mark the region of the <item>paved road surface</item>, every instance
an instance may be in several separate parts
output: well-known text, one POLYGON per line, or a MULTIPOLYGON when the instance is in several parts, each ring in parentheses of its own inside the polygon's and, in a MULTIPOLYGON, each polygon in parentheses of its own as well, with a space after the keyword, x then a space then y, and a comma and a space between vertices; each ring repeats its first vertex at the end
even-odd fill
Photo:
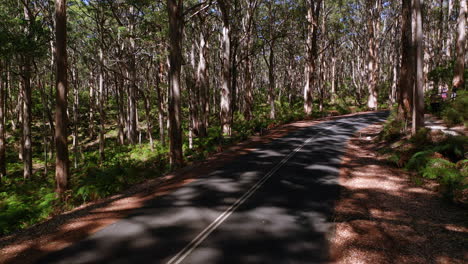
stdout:
POLYGON ((322 263, 327 261, 328 255, 327 237, 332 229, 331 217, 334 202, 339 196, 338 172, 342 154, 345 149, 346 140, 358 130, 370 124, 384 120, 389 113, 379 112, 358 115, 325 122, 293 132, 286 136, 259 147, 254 151, 240 157, 218 170, 167 195, 151 201, 128 217, 109 226, 86 239, 63 250, 52 253, 41 259, 38 263, 167 263, 171 264, 182 263, 206 264, 213 263, 322 263))

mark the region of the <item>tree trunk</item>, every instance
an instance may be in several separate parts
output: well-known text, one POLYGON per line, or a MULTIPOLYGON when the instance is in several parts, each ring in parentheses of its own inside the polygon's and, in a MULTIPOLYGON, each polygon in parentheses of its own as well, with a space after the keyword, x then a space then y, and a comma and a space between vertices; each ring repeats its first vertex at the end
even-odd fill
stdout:
POLYGON ((94 126, 94 122, 95 104, 95 100, 96 102, 95 96, 94 79, 93 70, 90 71, 89 88, 89 95, 90 93, 89 102, 89 129, 89 136, 91 140, 92 138, 93 140, 95 131, 94 126))
POLYGON ((180 82, 180 78, 182 54, 181 46, 183 27, 183 0, 167 0, 169 23, 169 59, 170 63, 169 76, 169 108, 168 110, 169 116, 170 156, 170 162, 173 167, 179 167, 183 164, 182 141, 181 114, 181 108, 180 95, 181 91, 180 82))
POLYGON ((158 113, 159 131, 160 141, 163 147, 164 145, 165 147, 165 138, 164 119, 164 115, 163 108, 164 100, 162 96, 160 85, 162 77, 162 73, 163 69, 162 70, 163 65, 158 62, 157 65, 158 69, 156 79, 156 89, 158 104, 157 102, 158 109, 158 113))
POLYGON ((66 24, 66 0, 56 0, 55 5, 56 10, 55 14, 56 18, 56 64, 57 68, 56 97, 56 123, 55 138, 57 155, 56 156, 56 176, 55 174, 57 188, 56 190, 63 200, 63 194, 68 187, 69 171, 69 162, 67 137, 68 133, 67 128, 68 123, 67 110, 67 94, 68 90, 67 69, 67 58, 66 41, 67 37, 66 24))
POLYGON ((398 105, 399 103, 398 112, 399 118, 403 120, 409 120, 412 112, 414 77, 414 49, 412 41, 412 13, 411 0, 402 0, 402 16, 401 27, 402 31, 401 42, 401 55, 400 74, 398 84, 398 105))
POLYGON ((270 47, 268 65, 268 77, 269 81, 268 98, 270 106, 270 116, 269 114, 270 119, 274 120, 276 118, 275 103, 275 88, 274 57, 274 42, 273 40, 271 44, 270 42, 270 47))
POLYGON ((460 8, 458 20, 458 36, 456 46, 456 61, 454 71, 454 75, 452 84, 454 89, 457 89, 451 92, 456 92, 456 90, 461 90, 465 88, 465 81, 464 77, 465 67, 466 43, 466 27, 467 13, 468 13, 466 0, 460 0, 460 8))
POLYGON ((221 10, 223 23, 222 30, 222 36, 221 40, 222 52, 221 59, 222 57, 222 72, 220 96, 220 116, 222 128, 222 132, 224 136, 230 137, 232 133, 231 128, 232 124, 231 93, 231 47, 230 25, 229 21, 230 11, 230 4, 227 0, 218 1, 221 10))
MULTIPOLYGON (((128 111, 129 115, 129 123, 128 136, 129 142, 133 145, 137 143, 137 111, 136 94, 137 96, 136 73, 135 44, 135 40, 133 36, 134 27, 132 19, 129 19, 132 21, 129 26, 130 38, 130 46, 129 57, 130 55, 129 63, 129 67, 130 83, 128 99, 129 101, 129 107, 128 111)), ((133 17, 133 7, 134 6, 130 7, 130 13, 133 17)))
MULTIPOLYGON (((5 91, 9 84, 9 81, 7 77, 5 80, 0 79, 0 184, 6 175, 6 152, 5 129, 5 117, 6 111, 5 113, 6 105, 6 95, 5 91)), ((9 71, 10 70, 6 67, 5 66, 5 71, 9 71)), ((3 76, 0 77, 1 79, 3 76)))
POLYGON ((199 54, 199 59, 197 71, 196 84, 196 88, 199 94, 200 112, 200 123, 198 129, 198 136, 203 137, 207 136, 207 123, 208 115, 207 106, 208 102, 207 97, 208 86, 207 71, 207 64, 206 60, 207 52, 207 47, 203 30, 202 29, 200 33, 199 54))
POLYGON ((378 60, 378 40, 376 37, 379 32, 378 32, 380 20, 380 14, 379 10, 381 5, 380 1, 376 1, 368 0, 367 3, 368 3, 367 8, 369 11, 369 17, 367 23, 367 28, 369 36, 368 49, 368 75, 369 73, 368 82, 368 89, 369 95, 367 104, 368 108, 377 110, 378 105, 377 98, 377 89, 379 69, 378 60))
POLYGON ((247 1, 248 8, 247 6, 246 16, 243 21, 243 29, 246 35, 243 44, 245 57, 244 76, 244 116, 247 121, 250 121, 252 117, 253 95, 252 61, 251 55, 251 51, 253 44, 252 27, 254 16, 254 11, 258 3, 256 2, 247 1))
POLYGON ((424 78, 423 74, 424 60, 423 33, 422 16, 422 0, 414 0, 414 4, 416 23, 415 39, 416 53, 416 84, 414 85, 413 100, 413 107, 412 130, 412 134, 415 135, 418 130, 424 126, 424 78))
POLYGON ((22 132, 23 138, 22 143, 22 157, 24 166, 24 170, 23 175, 25 180, 32 176, 32 138, 31 133, 32 113, 31 111, 32 107, 31 92, 31 71, 30 58, 25 58, 23 68, 22 70, 23 74, 22 79, 23 83, 22 88, 23 109, 22 110, 22 125, 23 130, 22 132))
POLYGON ((313 1, 315 0, 307 0, 307 7, 308 8, 307 15, 308 27, 307 34, 306 51, 305 74, 304 101, 304 112, 308 115, 312 114, 313 92, 313 88, 315 87, 316 77, 316 61, 318 50, 317 44, 318 34, 318 26, 321 4, 321 0, 313 1))
POLYGON ((98 105, 99 103, 98 109, 100 118, 99 135, 99 145, 100 163, 102 164, 105 159, 105 129, 104 125, 105 121, 104 110, 104 66, 105 60, 104 62, 103 51, 101 47, 99 50, 99 59, 100 63, 99 68, 99 84, 98 105))

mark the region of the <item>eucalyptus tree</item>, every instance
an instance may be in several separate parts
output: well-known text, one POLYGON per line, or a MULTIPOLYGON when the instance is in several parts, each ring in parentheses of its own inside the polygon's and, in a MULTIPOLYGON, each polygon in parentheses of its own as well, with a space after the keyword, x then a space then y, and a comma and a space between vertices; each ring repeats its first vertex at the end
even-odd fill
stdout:
POLYGON ((318 33, 319 18, 322 5, 321 4, 322 0, 306 0, 307 20, 307 33, 305 63, 305 75, 304 98, 304 110, 307 115, 309 115, 312 113, 313 95, 313 90, 315 87, 317 78, 316 73, 318 49, 317 44, 319 34, 318 33))
POLYGON ((464 76, 465 72, 466 43, 466 24, 468 13, 467 3, 466 0, 459 0, 459 12, 457 26, 457 32, 456 55, 456 61, 454 69, 454 75, 452 84, 454 88, 460 90, 465 88, 465 80, 464 76))
POLYGON ((67 45, 66 43, 67 37, 66 0, 56 0, 55 11, 56 15, 55 16, 56 21, 55 26, 56 30, 55 34, 56 40, 56 65, 57 69, 56 76, 57 80, 56 85, 56 100, 55 137, 57 154, 56 157, 56 166, 55 175, 57 187, 57 193, 62 196, 68 186, 69 170, 68 143, 67 138, 68 134, 67 97, 68 90, 67 63, 67 45))

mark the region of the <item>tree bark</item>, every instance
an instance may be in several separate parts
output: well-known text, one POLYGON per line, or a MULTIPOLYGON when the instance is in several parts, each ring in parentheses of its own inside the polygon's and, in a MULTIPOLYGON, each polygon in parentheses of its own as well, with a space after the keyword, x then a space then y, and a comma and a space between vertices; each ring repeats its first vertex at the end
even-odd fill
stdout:
POLYGON ((221 86, 220 95, 221 93, 220 102, 220 116, 222 128, 222 132, 224 136, 230 137, 232 133, 231 128, 232 124, 231 103, 231 49, 230 23, 229 21, 230 11, 230 7, 228 1, 224 0, 218 1, 221 10, 223 23, 222 30, 221 47, 222 45, 222 53, 221 57, 222 61, 222 75, 221 86))
POLYGON ((398 112, 399 118, 403 120, 409 120, 412 112, 414 77, 414 49, 412 39, 412 11, 411 0, 402 0, 402 15, 401 28, 402 32, 401 39, 401 55, 400 74, 398 84, 398 105, 399 103, 398 112))
POLYGON ((456 47, 456 61, 454 71, 454 75, 453 79, 452 84, 455 89, 461 90, 465 88, 465 81, 464 77, 465 67, 466 43, 466 27, 467 13, 468 13, 466 0, 460 0, 460 8, 458 20, 457 24, 458 28, 458 33, 456 47))
POLYGON ((23 83, 22 88, 22 97, 23 101, 22 108, 22 133, 23 137, 22 144, 22 156, 24 167, 23 175, 25 180, 32 176, 32 138, 31 131, 32 115, 31 84, 31 64, 30 58, 25 58, 23 68, 22 70, 23 74, 22 79, 23 83))
POLYGON ((380 1, 367 0, 367 8, 369 11, 369 15, 367 23, 367 28, 369 36, 368 49, 368 59, 369 57, 368 66, 368 89, 369 95, 367 104, 368 108, 377 110, 378 104, 377 99, 378 97, 377 92, 378 76, 379 72, 378 53, 379 46, 377 36, 379 30, 380 16, 380 8, 381 4, 380 1))
MULTIPOLYGON (((137 96, 136 74, 135 41, 133 34, 134 29, 133 18, 130 18, 130 23, 129 27, 130 37, 129 66, 130 83, 128 99, 129 101, 128 109, 129 119, 129 123, 128 136, 129 142, 133 145, 137 143, 137 111, 136 94, 137 96)), ((130 8, 130 16, 133 16, 134 10, 132 5, 130 8)))
POLYGON ((274 41, 272 40, 271 44, 270 42, 270 47, 268 63, 268 77, 269 81, 268 98, 270 106, 270 116, 269 114, 270 119, 274 120, 276 118, 275 103, 275 81, 274 62, 275 64, 274 57, 274 41))
POLYGON ((315 85, 316 79, 316 61, 318 50, 317 44, 318 34, 318 27, 321 4, 322 0, 307 0, 307 15, 308 27, 307 34, 306 51, 305 74, 304 101, 304 112, 308 115, 312 114, 313 93, 313 89, 315 85))
POLYGON ((197 71, 196 84, 196 89, 198 90, 200 107, 200 123, 198 127, 198 136, 203 137, 207 136, 207 128, 208 124, 207 123, 208 118, 207 103, 208 105, 207 93, 209 89, 208 84, 206 55, 207 57, 207 47, 204 33, 202 28, 200 33, 199 54, 199 59, 197 71))
POLYGON ((98 109, 100 118, 99 135, 99 147, 100 161, 101 165, 104 162, 105 158, 105 130, 104 123, 105 125, 104 100, 104 65, 105 61, 104 59, 102 47, 100 47, 99 52, 99 89, 98 100, 99 104, 98 109))
POLYGON ((66 42, 67 38, 66 23, 66 0, 56 0, 55 4, 56 30, 56 64, 57 68, 56 95, 56 123, 55 138, 57 155, 56 156, 56 172, 55 176, 56 182, 56 190, 63 200, 63 194, 68 187, 69 171, 69 166, 68 145, 67 138, 68 134, 67 127, 68 123, 67 110, 67 94, 68 90, 67 69, 67 57, 66 42))
POLYGON ((180 78, 182 54, 181 46, 183 27, 183 0, 167 0, 169 23, 169 59, 170 63, 169 76, 169 110, 168 108, 169 117, 170 157, 170 162, 173 167, 179 167, 183 165, 182 140, 181 115, 181 108, 180 95, 181 91, 180 82, 180 78))
POLYGON ((158 104, 157 102, 158 109, 158 113, 159 131, 160 141, 162 146, 165 146, 165 139, 164 118, 164 114, 163 109, 164 100, 162 96, 160 85, 162 77, 163 68, 162 64, 158 62, 157 65, 158 69, 156 75, 156 89, 158 104))
POLYGON ((414 0, 414 4, 416 23, 415 41, 416 51, 416 84, 414 85, 413 100, 413 107, 412 130, 412 134, 415 135, 420 128, 424 127, 424 78, 423 74, 424 60, 423 33, 422 18, 422 0, 414 0))
MULTIPOLYGON (((5 78, 5 80, 1 80, 4 78, 0 79, 0 184, 6 175, 6 149, 5 132, 6 134, 5 127, 5 119, 6 111, 5 113, 6 105, 6 95, 5 91, 9 84, 9 82, 8 78, 5 78)), ((7 73, 9 70, 6 65, 5 70, 7 73)), ((2 75, 0 78, 3 77, 2 75)))

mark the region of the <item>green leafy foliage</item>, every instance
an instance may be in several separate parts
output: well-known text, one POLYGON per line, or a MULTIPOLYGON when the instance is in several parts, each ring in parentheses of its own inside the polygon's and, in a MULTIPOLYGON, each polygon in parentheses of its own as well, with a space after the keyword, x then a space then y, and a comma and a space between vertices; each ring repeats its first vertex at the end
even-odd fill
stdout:
POLYGON ((441 190, 445 197, 452 200, 464 190, 468 187, 468 172, 468 161, 464 157, 466 148, 467 150, 468 139, 464 136, 458 136, 456 137, 448 137, 444 140, 438 143, 432 143, 426 138, 417 139, 413 138, 412 140, 424 140, 423 150, 415 153, 409 160, 405 166, 408 170, 417 172, 420 175, 425 178, 435 180, 439 182, 441 186, 441 190))
POLYGON ((468 122, 468 92, 464 91, 458 92, 455 100, 445 105, 442 111, 441 116, 447 125, 452 126, 462 124, 465 122, 468 122))

